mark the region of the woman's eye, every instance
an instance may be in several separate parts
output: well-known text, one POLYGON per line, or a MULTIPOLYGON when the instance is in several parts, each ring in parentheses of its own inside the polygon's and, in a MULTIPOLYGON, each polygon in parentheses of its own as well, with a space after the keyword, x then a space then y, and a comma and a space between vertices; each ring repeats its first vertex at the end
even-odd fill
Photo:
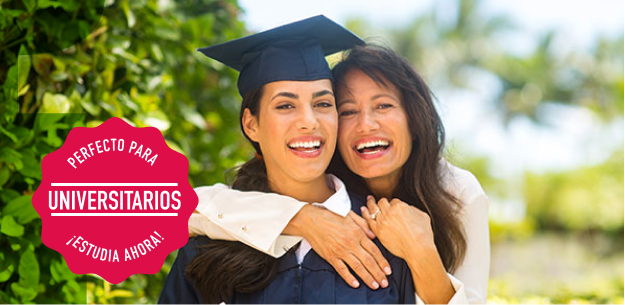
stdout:
POLYGON ((380 109, 385 109, 394 107, 394 105, 392 104, 386 103, 382 103, 384 104, 381 104, 377 107, 380 109))
POLYGON ((322 108, 332 107, 334 106, 331 102, 327 101, 323 101, 321 102, 320 102, 316 104, 315 103, 315 107, 324 107, 322 108))
POLYGON ((275 108, 278 109, 291 109, 295 107, 291 104, 281 104, 283 105, 279 105, 275 108))
POLYGON ((357 112, 354 110, 347 110, 339 112, 339 116, 347 116, 355 114, 357 112))

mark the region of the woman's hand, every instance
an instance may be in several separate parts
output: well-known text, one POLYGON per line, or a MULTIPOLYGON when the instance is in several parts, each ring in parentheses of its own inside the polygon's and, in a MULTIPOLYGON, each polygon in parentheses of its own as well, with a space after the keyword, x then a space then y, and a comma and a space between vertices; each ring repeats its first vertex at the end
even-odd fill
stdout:
POLYGON ((368 222, 369 226, 387 249, 397 256, 405 260, 409 267, 414 281, 415 291, 425 303, 444 304, 448 303, 455 293, 439 255, 435 244, 429 215, 416 208, 405 203, 398 199, 388 200, 383 198, 376 204, 375 199, 370 195, 367 200, 367 208, 362 207, 363 216, 368 222), (376 215, 374 220, 371 215, 376 215))
POLYGON ((317 253, 335 268, 339 275, 351 286, 355 288, 359 286, 359 283, 346 266, 348 266, 372 289, 388 287, 388 281, 385 275, 391 273, 390 265, 375 244, 370 239, 374 237, 365 220, 351 211, 348 217, 341 217, 325 209, 307 205, 293 218, 284 232, 289 234, 303 236, 317 253))
POLYGON ((408 261, 411 249, 430 249, 435 246, 431 224, 429 215, 415 207, 409 205, 398 199, 392 199, 390 202, 385 198, 380 199, 377 205, 373 196, 368 196, 367 201, 367 208, 363 207, 361 208, 363 215, 372 230, 386 248, 395 255, 408 261), (375 219, 370 216, 377 212, 375 219))

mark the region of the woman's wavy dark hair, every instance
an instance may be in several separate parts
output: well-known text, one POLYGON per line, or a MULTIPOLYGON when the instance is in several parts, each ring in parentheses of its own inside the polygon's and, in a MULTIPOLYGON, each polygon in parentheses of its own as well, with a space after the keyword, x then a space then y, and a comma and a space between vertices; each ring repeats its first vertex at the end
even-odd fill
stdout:
MULTIPOLYGON (((386 87, 395 86, 401 94, 401 101, 406 112, 408 124, 412 138, 412 150, 408 159, 402 168, 400 181, 393 192, 393 196, 424 211, 430 216, 436 245, 447 271, 454 272, 462 261, 466 250, 466 238, 458 213, 461 206, 458 200, 444 189, 441 179, 443 170, 441 162, 445 139, 444 127, 433 103, 431 91, 422 78, 407 61, 389 48, 368 44, 352 48, 333 69, 335 92, 345 89, 345 75, 355 69, 362 71, 378 84, 386 87)), ((352 192, 370 192, 363 179, 349 170, 337 150, 329 170, 341 178, 352 192)))
MULTIPOLYGON (((236 292, 248 293, 260 290, 268 286, 277 274, 277 259, 237 241, 210 240, 207 245, 200 246, 199 253, 188 266, 186 270, 186 275, 194 284, 196 289, 201 293, 203 302, 212 303, 229 302, 236 292)), ((248 191, 272 192, 268 180, 264 161, 258 158, 253 158, 238 168, 231 184, 233 189, 248 191)), ((250 109, 251 114, 258 117, 260 109, 260 100, 263 94, 262 86, 244 95, 240 115, 240 127, 247 139, 252 143, 258 154, 262 155, 259 145, 246 135, 242 124, 242 119, 245 108, 250 109)))

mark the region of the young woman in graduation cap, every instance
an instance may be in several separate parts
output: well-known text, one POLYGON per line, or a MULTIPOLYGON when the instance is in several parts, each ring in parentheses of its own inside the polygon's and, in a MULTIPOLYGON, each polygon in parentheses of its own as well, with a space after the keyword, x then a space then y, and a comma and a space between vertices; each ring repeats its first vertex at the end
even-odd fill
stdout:
MULTIPOLYGON (((341 181, 334 176, 324 174, 335 151, 338 123, 337 109, 332 86, 332 75, 324 56, 363 43, 359 38, 323 16, 319 16, 230 42, 199 50, 205 54, 241 71, 237 86, 243 98, 240 119, 241 130, 256 149, 256 156, 238 169, 232 188, 239 190, 277 193, 304 202, 317 202, 319 206, 346 217, 353 208, 356 212, 366 202, 350 197, 341 181)), ((344 282, 331 265, 318 255, 304 239, 291 237, 300 244, 277 259, 238 242, 213 240, 203 237, 193 237, 179 252, 165 283, 159 302, 170 303, 226 302, 231 303, 415 303, 415 296, 411 274, 405 262, 388 251, 378 242, 367 240, 395 272, 388 277, 387 289, 372 290, 364 286, 354 289, 344 282)), ((235 233, 221 232, 234 237, 244 235, 258 228, 242 225, 235 233)), ((271 207, 278 214, 291 208, 287 205, 271 207)), ((229 221, 227 215, 217 214, 216 218, 229 221)), ((289 240, 279 247, 285 246, 292 246, 289 240)), ((201 187, 197 194, 204 193, 201 187)))

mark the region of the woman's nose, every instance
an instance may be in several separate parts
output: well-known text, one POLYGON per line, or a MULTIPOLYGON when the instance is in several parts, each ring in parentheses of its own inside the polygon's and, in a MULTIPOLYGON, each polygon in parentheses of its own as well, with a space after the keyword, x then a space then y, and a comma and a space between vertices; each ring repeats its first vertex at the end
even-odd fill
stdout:
POLYGON ((312 108, 305 107, 300 111, 299 116, 297 123, 297 128, 301 130, 304 130, 313 131, 317 129, 319 125, 316 115, 313 110, 312 108))
POLYGON ((363 111, 359 112, 358 123, 356 130, 359 133, 368 133, 376 130, 380 127, 376 120, 373 113, 369 112, 371 111, 363 111))

